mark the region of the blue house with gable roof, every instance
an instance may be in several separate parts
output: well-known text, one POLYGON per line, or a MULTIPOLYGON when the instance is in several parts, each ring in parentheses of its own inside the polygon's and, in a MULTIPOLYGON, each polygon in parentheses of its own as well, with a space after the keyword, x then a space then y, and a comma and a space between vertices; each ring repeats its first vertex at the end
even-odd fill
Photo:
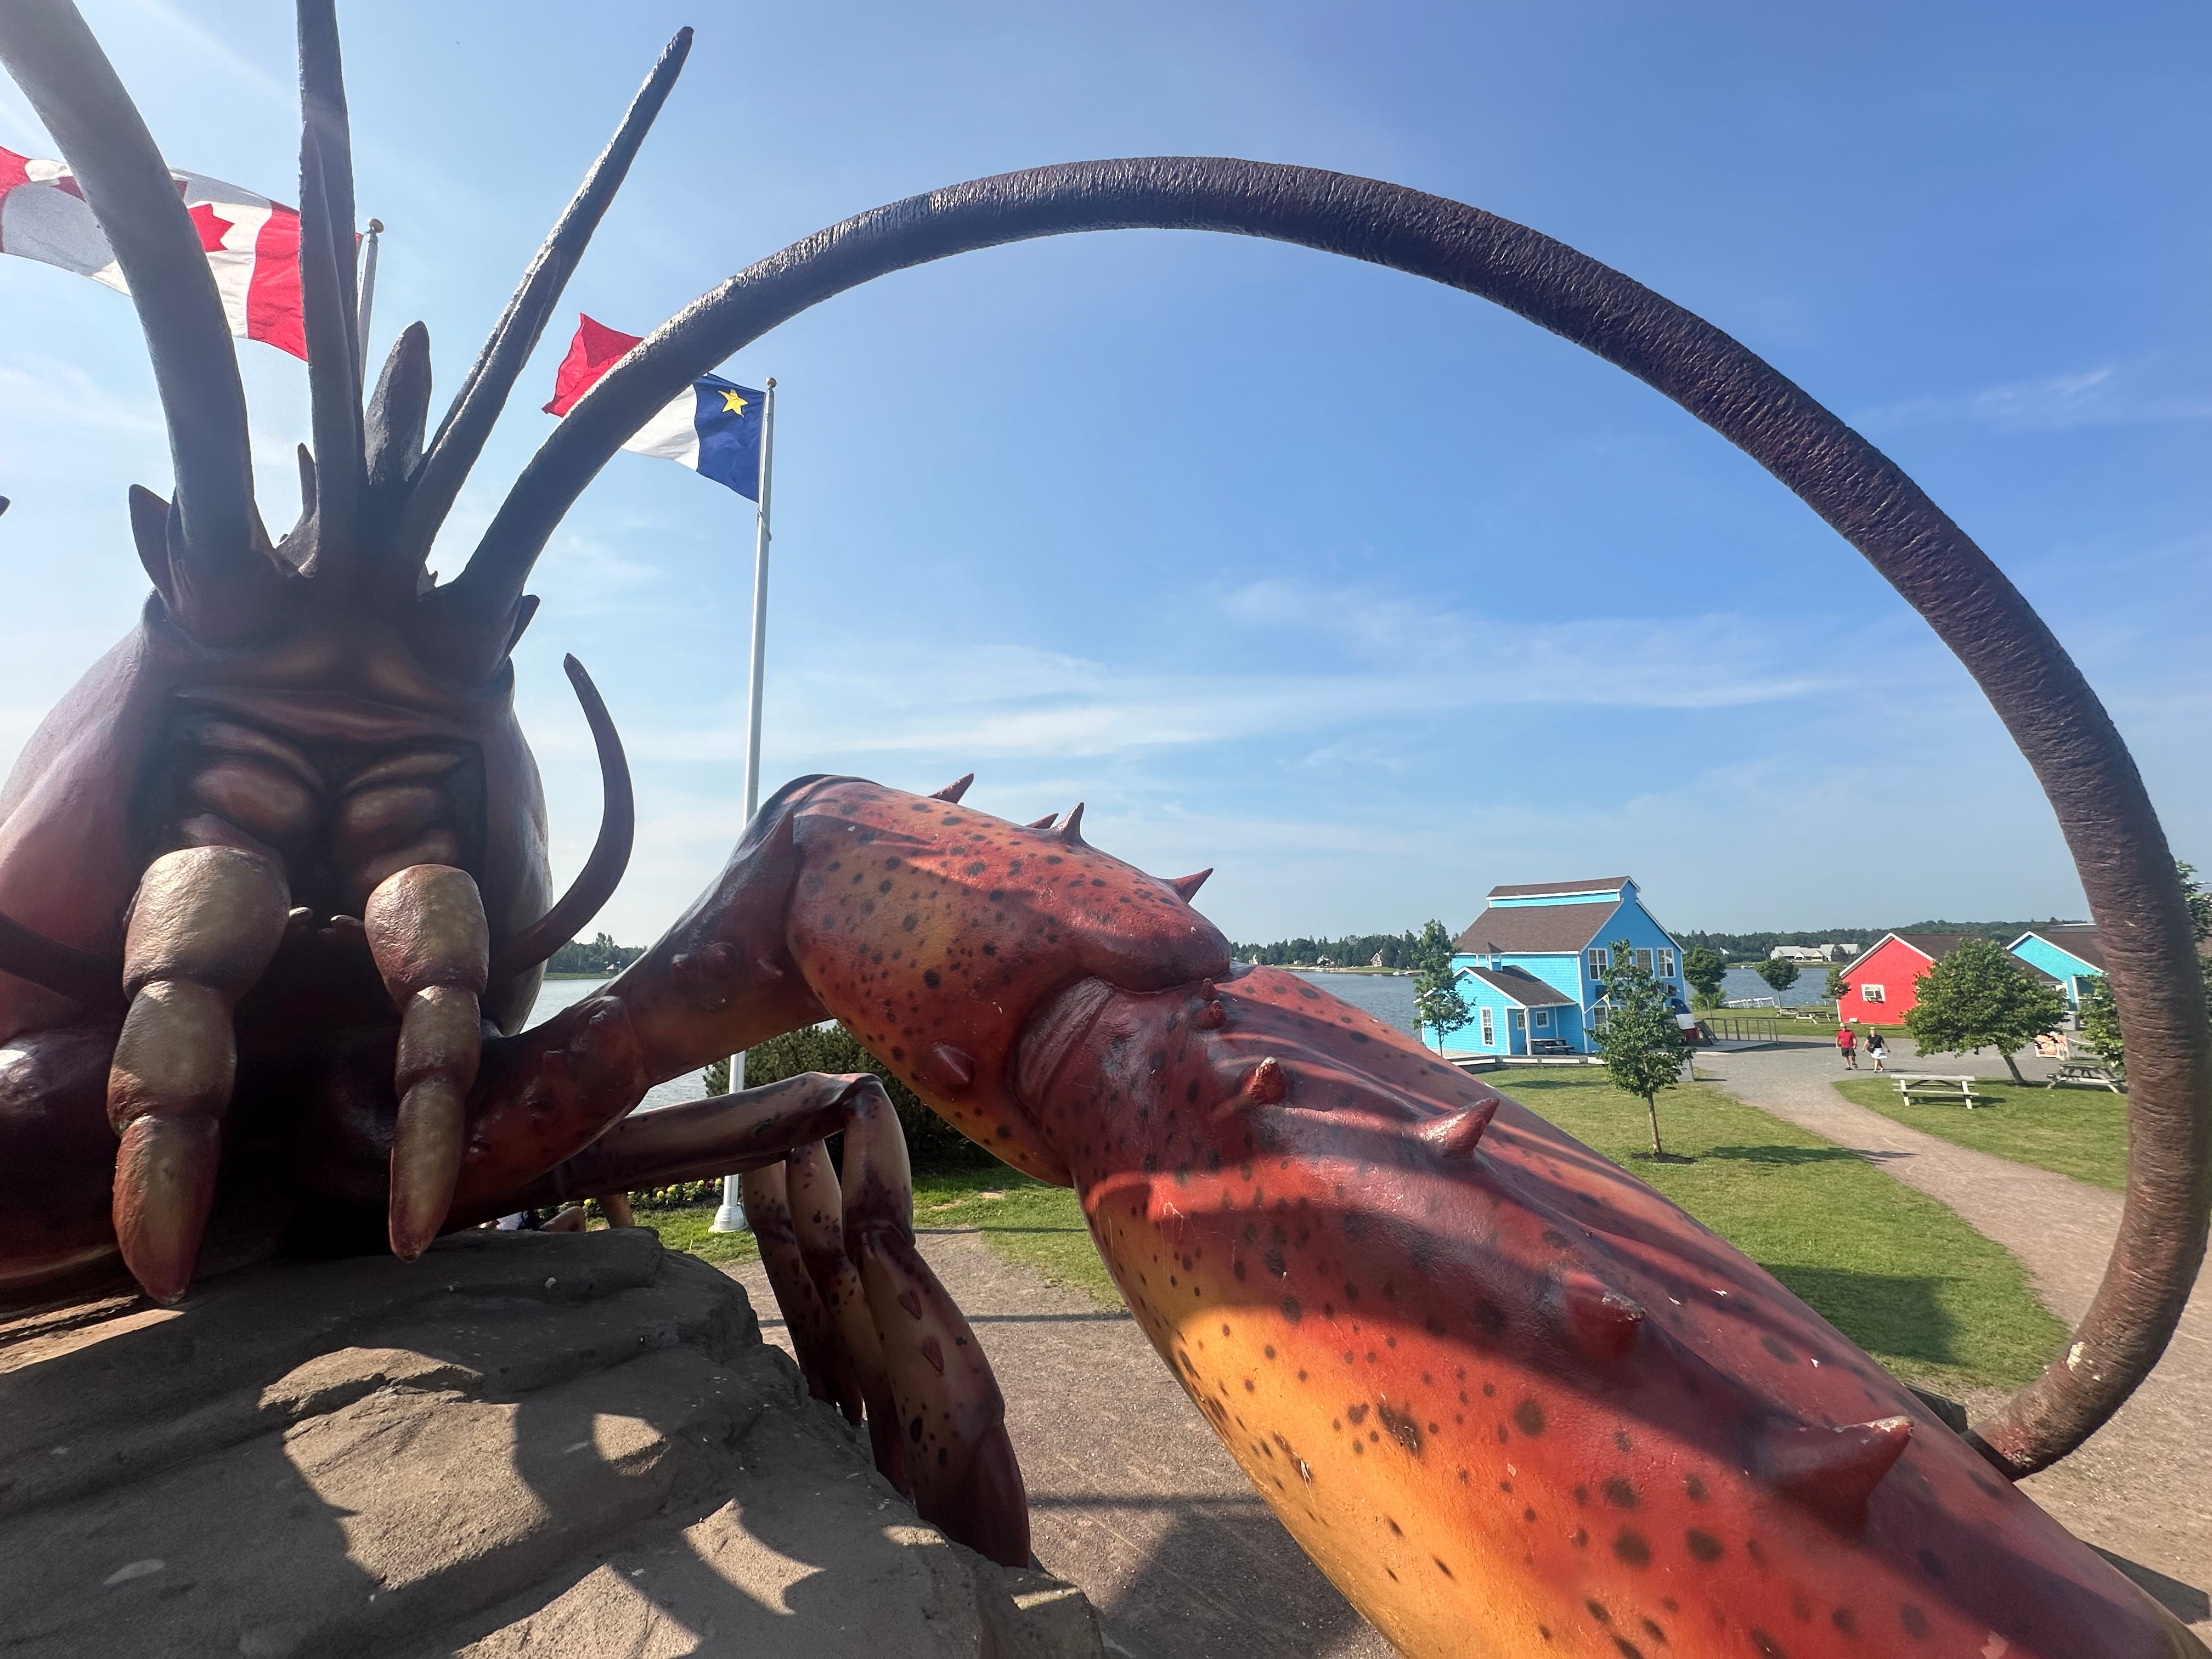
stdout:
MULTIPOLYGON (((1600 1020, 1604 978, 1615 943, 1626 939, 1638 962, 1668 987, 1682 1012, 1681 946, 1644 908, 1633 880, 1623 878, 1493 887, 1482 913, 1456 938, 1452 962, 1461 993, 1474 1019, 1447 1038, 1451 1051, 1504 1055, 1594 1052, 1591 1032, 1600 1020)), ((1443 1048, 1432 1032, 1423 1033, 1431 1048, 1443 1048)))
POLYGON ((2093 925, 2056 926, 2025 933, 2006 948, 2018 958, 2057 981, 2065 992, 2069 1006, 2078 1010, 2086 981, 2105 974, 2105 956, 2097 928, 2093 925))

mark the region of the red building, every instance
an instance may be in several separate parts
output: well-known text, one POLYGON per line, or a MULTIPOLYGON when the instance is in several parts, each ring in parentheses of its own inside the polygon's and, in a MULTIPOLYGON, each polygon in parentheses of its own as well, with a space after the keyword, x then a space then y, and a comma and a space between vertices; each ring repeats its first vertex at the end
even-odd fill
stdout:
POLYGON ((1960 933, 1888 933, 1843 969, 1850 989, 1838 1005, 1840 1020, 1880 1024, 1898 1024, 1916 1004, 1915 980, 1967 939, 1980 936, 1960 933))

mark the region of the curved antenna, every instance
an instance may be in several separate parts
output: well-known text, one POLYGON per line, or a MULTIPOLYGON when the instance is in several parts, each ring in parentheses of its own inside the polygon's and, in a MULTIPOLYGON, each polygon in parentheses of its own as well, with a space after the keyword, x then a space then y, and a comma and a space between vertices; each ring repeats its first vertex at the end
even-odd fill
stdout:
POLYGON ((298 0, 297 15, 301 108, 300 263, 316 477, 312 543, 305 569, 324 576, 349 565, 358 550, 365 465, 358 315, 357 254, 349 115, 333 0, 298 0))
MULTIPOLYGON (((2168 1342, 2203 1260, 2212 1198, 2212 1043, 2188 916, 2163 833, 2132 759, 2094 693, 2046 626, 1989 557, 1893 462, 1755 354, 1691 313, 1560 242, 1469 206, 1376 181, 1314 170, 1217 158, 1158 158, 1078 163, 977 180, 864 213, 769 257, 691 304, 610 371, 563 420, 525 470, 451 592, 478 617, 507 616, 554 525, 620 444, 692 380, 780 322, 872 277, 965 251, 1060 233, 1123 228, 1208 229, 1292 242, 1409 272, 1492 300, 1633 374, 1730 440, 1806 501, 1899 591, 1972 673, 2033 769, 2058 818, 2108 951, 2108 977, 2131 1042, 2129 1168, 2121 1231, 2099 1291, 2068 1352, 1976 1431, 1984 1450, 2005 1474, 2020 1477, 2063 1456, 2102 1424, 2148 1373, 2168 1342)), ((478 638, 497 651, 496 629, 480 623, 478 638)))
POLYGON ((693 32, 687 26, 671 40, 641 88, 613 137, 592 167, 529 267, 461 387, 423 458, 392 556, 418 566, 486 441, 515 380, 529 358, 563 289, 688 58, 693 32))
POLYGON ((121 1011, 128 1003, 123 994, 123 963, 120 958, 106 958, 55 941, 0 914, 0 972, 36 983, 91 1008, 105 1012, 121 1011))
POLYGON ((635 819, 633 788, 620 739, 602 698, 577 658, 568 655, 563 665, 582 708, 595 744, 603 783, 603 822, 592 854, 570 888, 544 916, 494 951, 489 977, 495 984, 536 967, 577 934, 596 915, 619 884, 633 847, 635 819))
POLYGON ((115 255, 144 331, 169 438, 176 486, 164 533, 180 622, 204 637, 233 637, 259 626, 265 606, 282 592, 282 580, 260 550, 264 542, 254 509, 246 404, 234 348, 210 267, 166 164, 110 63, 69 0, 10 0, 0 8, 0 58, 63 153, 115 255))

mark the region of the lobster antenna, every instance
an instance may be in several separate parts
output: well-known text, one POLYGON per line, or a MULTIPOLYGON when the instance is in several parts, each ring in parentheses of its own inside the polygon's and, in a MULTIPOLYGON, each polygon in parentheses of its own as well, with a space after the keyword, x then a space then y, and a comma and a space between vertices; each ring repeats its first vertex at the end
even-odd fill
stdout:
MULTIPOLYGON (((424 456, 404 514, 393 556, 419 566, 476 460, 586 248, 684 66, 692 42, 692 30, 682 27, 662 52, 618 127, 538 252, 464 382, 424 456)), ((503 615, 485 625, 505 640, 506 619, 503 615)))
POLYGON ((116 257, 146 337, 170 443, 176 487, 158 552, 176 572, 180 621, 197 631, 225 633, 252 623, 282 589, 282 579, 260 551, 244 395, 235 354, 210 267, 163 159, 109 61, 69 0, 10 0, 0 8, 0 58, 62 151, 116 257))
POLYGON ((364 459, 358 320, 357 261, 349 127, 334 0, 299 0, 297 13, 302 127, 301 158, 301 272, 317 483, 312 545, 301 567, 319 576, 343 568, 358 545, 364 459))

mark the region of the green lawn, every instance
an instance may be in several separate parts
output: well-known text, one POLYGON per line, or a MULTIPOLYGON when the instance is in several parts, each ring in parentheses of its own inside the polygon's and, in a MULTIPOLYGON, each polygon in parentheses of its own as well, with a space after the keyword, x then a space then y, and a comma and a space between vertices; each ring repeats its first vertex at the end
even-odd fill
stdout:
MULTIPOLYGON (((1936 1385, 2013 1386, 2031 1377, 2063 1343, 2066 1329, 2038 1304, 2017 1261, 1932 1200, 1914 1193, 1846 1152, 1701 1085, 1684 1085, 1661 1096, 1662 1125, 1670 1150, 1697 1159, 1690 1164, 1651 1164, 1630 1157, 1648 1143, 1643 1104, 1594 1079, 1516 1071, 1505 1080, 1513 1097, 1648 1182, 1746 1251, 1898 1376, 1936 1385)), ((1113 1308, 1121 1304, 1085 1229, 1075 1194, 998 1167, 916 1177, 916 1229, 977 1228, 996 1252, 1113 1308)), ((752 1237, 708 1235, 712 1206, 638 1212, 640 1222, 659 1228, 666 1243, 720 1262, 757 1256, 752 1237)))
POLYGON ((1855 1155, 1700 1084, 1683 1085, 1660 1096, 1661 1126, 1668 1151, 1695 1158, 1692 1164, 1650 1164, 1629 1156, 1649 1146, 1644 1104, 1598 1081, 1515 1073, 1505 1084, 1512 1097, 1651 1184, 1761 1264, 1893 1372, 1914 1382, 2009 1387, 2029 1379, 2061 1347, 2067 1331, 2035 1298, 2021 1264, 1934 1200, 1910 1190, 1855 1155))
POLYGON ((1917 1129, 1958 1145, 2052 1171, 2113 1190, 2124 1188, 2127 1146, 2125 1097, 2102 1089, 2021 1087, 2008 1081, 1977 1080, 1976 1093, 1983 1098, 1971 1112, 1958 1102, 1901 1101, 1893 1083, 1863 1076, 1836 1084, 1847 1098, 1917 1129))

